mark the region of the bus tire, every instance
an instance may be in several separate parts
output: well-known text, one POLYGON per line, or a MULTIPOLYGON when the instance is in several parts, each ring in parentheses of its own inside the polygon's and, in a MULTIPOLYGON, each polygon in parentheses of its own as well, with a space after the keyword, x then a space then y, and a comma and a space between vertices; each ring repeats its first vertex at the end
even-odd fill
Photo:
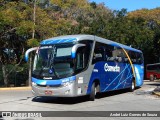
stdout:
POLYGON ((96 92, 95 81, 92 85, 91 90, 91 94, 90 92, 89 99, 90 101, 94 101, 95 99, 96 92))
POLYGON ((154 76, 152 75, 150 75, 150 81, 154 81, 154 76))
POLYGON ((135 89, 135 80, 133 78, 132 83, 132 84, 130 88, 130 92, 133 92, 135 89))

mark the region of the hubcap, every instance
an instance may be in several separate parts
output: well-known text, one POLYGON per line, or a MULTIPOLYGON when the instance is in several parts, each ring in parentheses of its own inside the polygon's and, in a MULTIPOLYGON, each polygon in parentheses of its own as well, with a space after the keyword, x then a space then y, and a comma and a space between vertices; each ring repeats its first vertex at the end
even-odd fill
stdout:
POLYGON ((134 88, 134 82, 132 82, 132 91, 134 88))
POLYGON ((97 92, 97 91, 95 86, 95 96, 97 92))

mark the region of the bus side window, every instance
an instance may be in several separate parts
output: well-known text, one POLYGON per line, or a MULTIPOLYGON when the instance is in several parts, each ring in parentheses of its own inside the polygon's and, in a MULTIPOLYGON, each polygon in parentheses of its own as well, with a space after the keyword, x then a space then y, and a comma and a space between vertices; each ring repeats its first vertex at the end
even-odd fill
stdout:
POLYGON ((95 52, 94 50, 93 57, 93 61, 92 62, 93 64, 100 61, 103 61, 103 51, 101 50, 96 50, 95 52))
POLYGON ((80 41, 80 43, 87 45, 85 47, 81 47, 77 49, 76 58, 76 64, 75 69, 76 67, 76 73, 78 73, 82 71, 87 68, 87 67, 89 64, 90 59, 91 51, 93 45, 93 41, 87 40, 83 40, 85 41, 80 41))
POLYGON ((96 42, 96 43, 93 55, 92 64, 96 64, 95 63, 100 61, 104 61, 104 56, 105 58, 104 53, 104 49, 105 51, 104 46, 104 44, 96 42))
POLYGON ((78 73, 84 70, 86 66, 85 65, 86 58, 85 57, 85 47, 81 47, 77 49, 76 55, 76 59, 75 72, 78 73))
POLYGON ((125 56, 124 61, 127 63, 129 63, 129 59, 126 57, 125 56))
POLYGON ((137 63, 136 62, 136 53, 132 51, 129 51, 129 56, 133 64, 137 63))
POLYGON ((77 69, 83 69, 84 65, 83 63, 84 61, 84 53, 82 52, 77 52, 76 61, 77 59, 76 68, 77 69))
POLYGON ((119 47, 115 47, 113 52, 113 56, 116 62, 124 62, 125 60, 124 56, 125 58, 125 54, 123 50, 121 50, 123 49, 119 47))
POLYGON ((131 60, 133 63, 134 64, 142 64, 143 62, 143 57, 142 53, 137 52, 133 51, 129 51, 129 55, 131 60))
POLYGON ((142 53, 137 53, 137 64, 142 64, 143 62, 143 58, 142 53))
POLYGON ((113 54, 114 47, 110 45, 107 45, 106 43, 105 48, 105 60, 108 61, 114 61, 114 58, 112 52, 113 54))

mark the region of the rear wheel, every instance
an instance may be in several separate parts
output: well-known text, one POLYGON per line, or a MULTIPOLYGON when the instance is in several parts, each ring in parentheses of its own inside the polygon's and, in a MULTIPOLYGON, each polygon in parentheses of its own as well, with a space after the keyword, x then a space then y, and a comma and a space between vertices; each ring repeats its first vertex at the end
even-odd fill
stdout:
POLYGON ((130 92, 133 92, 135 89, 135 80, 132 80, 132 84, 130 88, 130 92))
POLYGON ((89 100, 92 101, 96 100, 95 99, 95 97, 97 90, 95 86, 95 83, 93 83, 91 88, 91 92, 89 96, 89 100))

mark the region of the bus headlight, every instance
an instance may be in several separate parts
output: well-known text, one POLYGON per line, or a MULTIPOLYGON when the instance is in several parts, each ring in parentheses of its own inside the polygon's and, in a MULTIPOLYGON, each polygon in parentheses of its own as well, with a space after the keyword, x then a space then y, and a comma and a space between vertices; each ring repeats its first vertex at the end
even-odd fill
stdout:
POLYGON ((32 82, 32 86, 36 86, 37 84, 34 82, 32 82))
POLYGON ((67 82, 63 82, 63 86, 65 86, 65 87, 70 85, 74 82, 73 81, 69 81, 67 82))

